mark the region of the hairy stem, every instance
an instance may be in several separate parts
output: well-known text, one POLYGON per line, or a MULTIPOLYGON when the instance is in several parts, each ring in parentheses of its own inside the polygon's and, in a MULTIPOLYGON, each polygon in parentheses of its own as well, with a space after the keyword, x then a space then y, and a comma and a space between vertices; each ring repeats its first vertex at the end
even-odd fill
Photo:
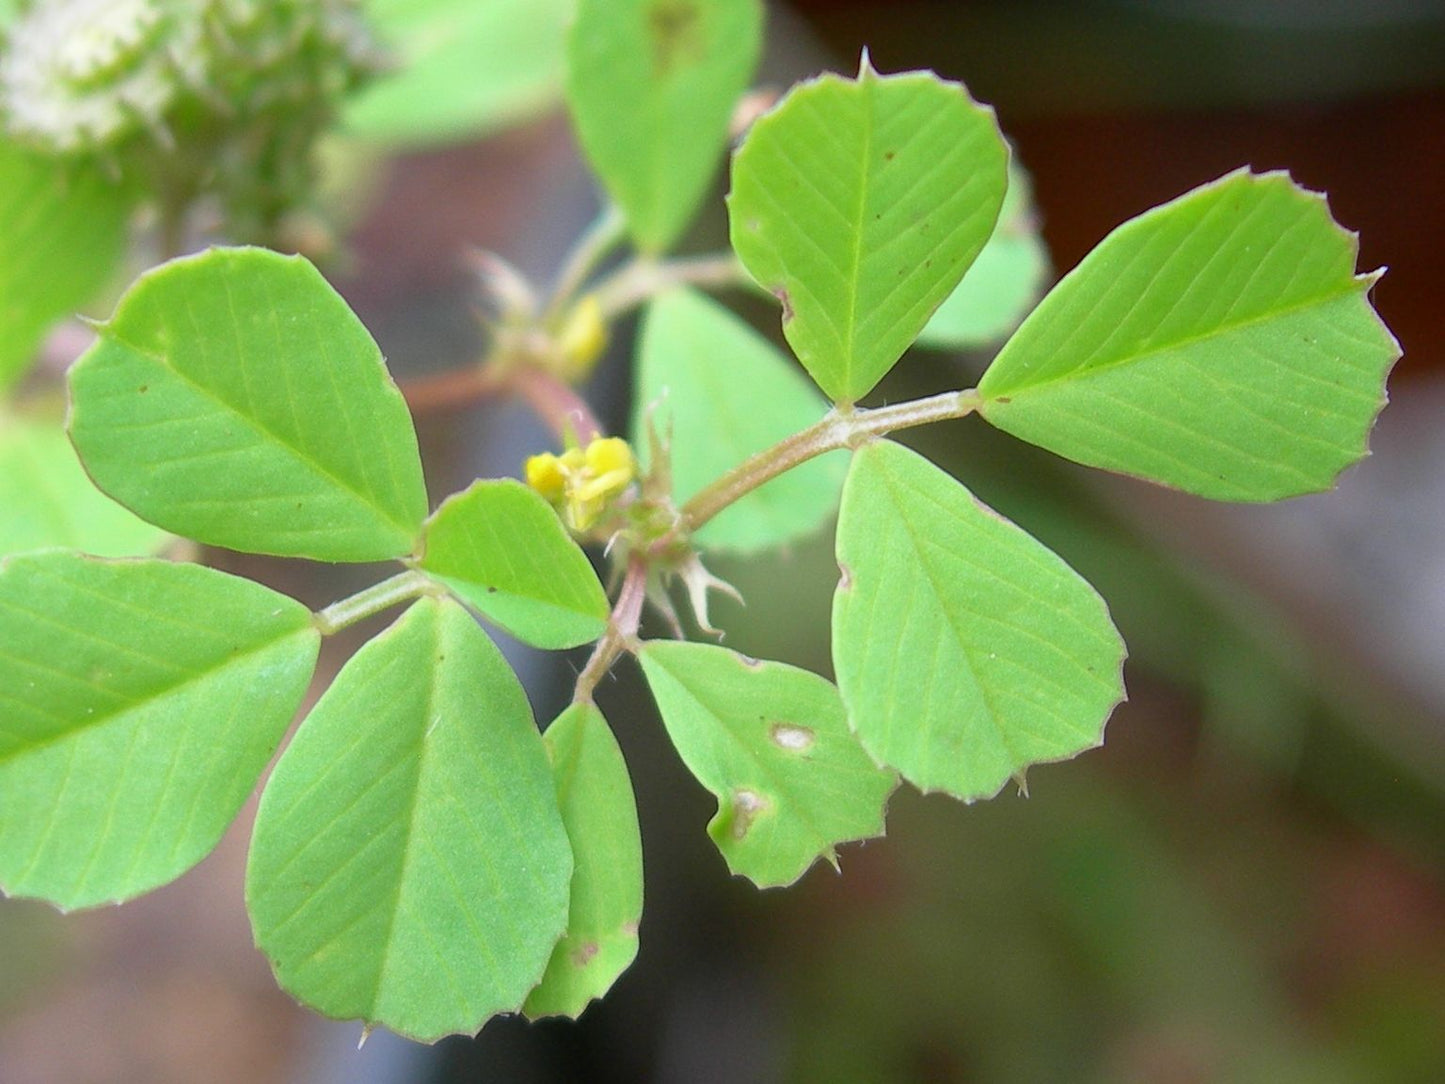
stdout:
POLYGON ((323 635, 329 636, 389 608, 425 595, 442 593, 439 585, 417 571, 405 571, 328 606, 314 615, 315 625, 323 635))
POLYGON ((464 368, 444 371, 399 381, 400 390, 413 414, 462 409, 475 401, 495 396, 504 390, 505 384, 496 369, 486 366, 473 366, 464 368))
POLYGON ((671 286, 688 285, 719 287, 742 285, 747 279, 740 263, 730 252, 715 255, 668 260, 640 257, 625 264, 597 286, 596 295, 604 316, 609 320, 628 311, 671 286))
POLYGON ((595 268, 626 236, 626 220, 618 207, 608 204, 594 222, 579 238, 564 262, 547 307, 546 319, 558 317, 595 268))
POLYGON ((680 526, 691 533, 736 501, 775 477, 819 455, 839 448, 856 447, 868 439, 900 429, 966 416, 977 408, 979 398, 976 391, 970 388, 873 409, 833 409, 818 423, 751 457, 695 494, 681 509, 680 526))
POLYGON ((597 643, 590 658, 576 680, 573 703, 592 703, 594 690, 617 659, 630 648, 636 639, 646 594, 647 563, 640 555, 634 554, 629 560, 626 572, 609 620, 607 630, 597 643))

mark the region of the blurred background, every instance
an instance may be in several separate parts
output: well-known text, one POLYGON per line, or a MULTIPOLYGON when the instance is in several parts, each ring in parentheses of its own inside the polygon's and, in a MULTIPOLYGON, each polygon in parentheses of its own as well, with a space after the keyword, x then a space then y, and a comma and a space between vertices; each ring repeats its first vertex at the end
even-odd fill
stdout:
MULTIPOLYGON (((1225 507, 1077 468, 973 423, 910 434, 908 441, 957 472, 982 498, 1056 549, 1104 594, 1130 647, 1129 700, 1111 720, 1104 749, 1029 773, 1030 791, 970 807, 901 790, 891 804, 888 838, 843 849, 841 875, 816 867, 792 890, 761 892, 730 876, 703 829, 714 805, 673 754, 634 667, 625 661, 597 695, 628 756, 642 819, 648 899, 637 963, 578 1023, 496 1019, 476 1038, 424 1047, 378 1032, 358 1051, 359 1025, 321 1021, 278 991, 251 939, 241 897, 249 808, 215 854, 179 881, 123 908, 65 916, 25 900, 0 905, 0 1082, 858 1081, 1423 1082, 1445 1080, 1445 364, 1445 5, 1429 0, 1090 0, 1070 4, 798 0, 771 5, 765 81, 779 87, 823 68, 851 72, 865 43, 879 71, 932 67, 993 105, 1033 183, 1038 215, 1056 272, 1067 271, 1118 222, 1237 167, 1279 168, 1327 195, 1336 218, 1361 235, 1360 270, 1389 265, 1374 301, 1405 349, 1368 459, 1332 493, 1269 507, 1225 507)), ((477 141, 380 160, 351 151, 335 156, 347 178, 368 180, 335 281, 376 336, 401 381, 471 362, 481 349, 464 252, 489 247, 544 280, 598 207, 563 114, 547 109, 477 141)), ((749 605, 718 604, 729 647, 828 671, 827 617, 837 572, 824 536, 770 561, 717 563, 749 605)), ((512 474, 551 438, 521 407, 482 403, 418 418, 429 480, 438 499, 480 475, 512 474)), ((330 570, 212 554, 317 606, 372 581, 371 570, 330 570)), ((911 355, 878 394, 886 400, 961 386, 987 364, 987 353, 911 355)), ((620 328, 589 393, 616 431, 626 429, 630 327, 620 328)), ((541 719, 565 702, 578 660, 515 651, 541 719)), ((720 203, 687 246, 711 252, 726 241, 720 203)), ((750 297, 731 299, 775 337, 777 313, 750 297)), ((373 623, 322 655, 331 671, 379 624, 373 623)))

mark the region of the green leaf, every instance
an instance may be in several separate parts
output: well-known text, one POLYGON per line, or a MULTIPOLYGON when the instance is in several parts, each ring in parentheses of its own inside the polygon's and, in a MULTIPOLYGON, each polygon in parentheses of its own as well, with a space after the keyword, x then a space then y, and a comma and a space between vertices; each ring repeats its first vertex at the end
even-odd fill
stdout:
MULTIPOLYGON (((655 299, 649 307, 642 330, 633 422, 634 448, 646 449, 648 413, 659 434, 675 433, 671 456, 674 498, 679 504, 750 456, 817 422, 828 408, 790 360, 730 311, 699 293, 677 289, 655 299)), ((695 540, 705 547, 749 551, 777 545, 819 529, 834 512, 846 467, 846 458, 840 454, 820 457, 776 478, 737 501, 698 532, 695 540)))
POLYGON ((356 316, 307 260, 239 247, 176 260, 143 275, 127 292, 97 342, 70 371, 72 438, 88 471, 102 489, 151 523, 201 542, 243 551, 335 561, 378 561, 410 553, 428 509, 416 439, 405 403, 386 371, 379 350, 356 316))
POLYGON ((1356 239, 1333 222, 1323 197, 1296 187, 1285 174, 1238 171, 1119 226, 1049 293, 1005 346, 980 383, 981 413, 997 427, 1075 461, 1142 477, 1220 500, 1265 501, 1329 488, 1340 471, 1364 455, 1367 434, 1384 402, 1384 378, 1400 350, 1366 298, 1376 275, 1355 276, 1356 239))
POLYGON ((644 251, 656 252, 668 249, 688 226, 714 177, 726 147, 729 123, 736 101, 751 81, 760 54, 763 16, 760 0, 579 0, 578 15, 567 42, 567 98, 580 143, 607 192, 624 213, 634 242, 644 251))
POLYGON ((45 898, 67 909, 132 898, 176 878, 210 852, 245 800, 287 729, 310 681, 320 641, 305 607, 254 583, 194 565, 151 560, 107 561, 59 551, 8 557, 0 565, 0 887, 9 895, 45 898))
POLYGON ((878 441, 856 451, 844 491, 837 538, 838 561, 843 574, 833 602, 833 657, 850 723, 868 752, 925 791, 942 790, 966 801, 989 797, 1032 764, 1065 759, 1101 743, 1105 721, 1123 696, 1121 669, 1125 650, 1101 597, 1054 553, 974 498, 962 485, 918 455, 892 442, 878 441))
POLYGON ((897 361, 971 265, 993 231, 1007 185, 1008 150, 997 129, 992 110, 975 104, 963 86, 922 71, 881 77, 865 62, 856 81, 829 74, 793 88, 778 107, 755 124, 735 158, 729 204, 732 245, 749 273, 783 302, 783 333, 809 373, 831 398, 848 404, 865 396, 897 361))
POLYGON ((1042 293, 1051 270, 1049 256, 1038 230, 1027 174, 1015 165, 1009 169, 1009 186, 994 232, 960 283, 942 303, 918 337, 918 345, 938 349, 970 349, 998 341, 1017 326, 1042 293))
POLYGON ((279 762, 261 799, 247 872, 246 896, 256 938, 285 990, 326 1016, 363 1020, 427 1042, 453 1032, 472 1033, 494 1013, 517 1010, 537 982, 566 924, 572 859, 545 751, 523 691, 498 650, 466 611, 449 600, 421 600, 348 662, 306 720, 279 762))
POLYGON ((552 1015, 578 1016, 594 998, 601 997, 635 958, 638 947, 638 929, 643 907, 643 876, 641 839, 631 783, 621 750, 601 713, 591 704, 574 704, 549 726, 544 737, 551 757, 558 801, 574 857, 567 933, 555 948, 541 984, 529 995, 523 1010, 531 1019, 552 1015))
POLYGON ((109 557, 151 554, 163 547, 171 536, 140 520, 96 489, 84 472, 58 420, 10 415, 0 406, 0 510, 0 554, 50 548, 69 548, 109 557))
POLYGON ((537 493, 513 479, 475 482, 469 489, 448 499, 427 523, 424 534, 425 551, 418 567, 450 587, 461 599, 518 638, 537 647, 561 649, 596 640, 605 631, 609 609, 607 597, 588 558, 564 528, 555 510, 537 493))
POLYGON ((124 252, 130 200, 124 189, 107 179, 98 166, 63 162, 34 155, 0 138, 0 392, 26 370, 49 326, 89 302, 114 274, 124 252))
POLYGON ((376 32, 388 49, 395 68, 375 79, 349 102, 342 121, 345 131, 360 138, 394 145, 415 146, 475 138, 537 115, 561 99, 564 32, 574 4, 568 0, 368 0, 367 11, 376 32))
POLYGON ((707 828, 732 870, 763 887, 791 885, 821 856, 836 865, 835 843, 883 835, 885 803, 898 782, 892 772, 877 767, 849 732, 837 688, 819 676, 781 663, 756 661, 714 645, 650 640, 638 655, 669 734, 689 770, 718 798, 719 809, 707 828))

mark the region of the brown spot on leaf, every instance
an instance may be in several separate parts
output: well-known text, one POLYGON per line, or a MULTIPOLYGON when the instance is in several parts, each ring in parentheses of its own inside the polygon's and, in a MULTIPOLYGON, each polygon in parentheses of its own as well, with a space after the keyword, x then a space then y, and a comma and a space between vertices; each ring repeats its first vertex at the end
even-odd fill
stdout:
POLYGON ((788 722, 775 722, 770 726, 769 735, 774 744, 788 752, 803 753, 812 747, 816 739, 814 731, 807 727, 788 722))
POLYGON ((138 390, 140 394, 145 394, 149 391, 148 385, 141 385, 138 390))
POLYGON ((891 161, 895 158, 896 152, 892 151, 886 151, 883 156, 886 161, 891 161))
POLYGON ((767 809, 769 804, 766 798, 754 791, 747 788, 738 788, 732 794, 732 822, 730 828, 731 834, 735 840, 743 840, 757 817, 767 809))
POLYGON ((840 578, 838 590, 843 591, 848 591, 852 589, 852 580, 850 568, 846 565, 839 563, 840 578))
POLYGON ((771 288, 771 292, 779 301, 782 307, 782 322, 786 324, 792 321, 795 315, 788 290, 780 285, 771 288))
POLYGON ((574 949, 571 954, 572 961, 578 968, 585 967, 598 953, 601 947, 595 942, 588 941, 581 944, 574 949))
POLYGON ((668 76, 676 67, 700 60, 703 49, 701 18, 696 0, 653 0, 647 11, 647 25, 654 71, 660 76, 668 76))

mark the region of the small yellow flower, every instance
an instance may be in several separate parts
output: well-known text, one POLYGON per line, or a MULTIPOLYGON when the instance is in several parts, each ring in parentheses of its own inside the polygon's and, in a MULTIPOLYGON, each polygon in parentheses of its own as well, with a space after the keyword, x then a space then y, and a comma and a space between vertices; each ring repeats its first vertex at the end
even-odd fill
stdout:
POLYGON ((612 500, 626 490, 636 476, 636 460, 627 441, 617 437, 599 438, 592 439, 585 450, 577 447, 568 448, 560 456, 549 453, 529 457, 525 466, 526 483, 559 508, 569 527, 578 532, 586 531, 598 521, 612 500))

